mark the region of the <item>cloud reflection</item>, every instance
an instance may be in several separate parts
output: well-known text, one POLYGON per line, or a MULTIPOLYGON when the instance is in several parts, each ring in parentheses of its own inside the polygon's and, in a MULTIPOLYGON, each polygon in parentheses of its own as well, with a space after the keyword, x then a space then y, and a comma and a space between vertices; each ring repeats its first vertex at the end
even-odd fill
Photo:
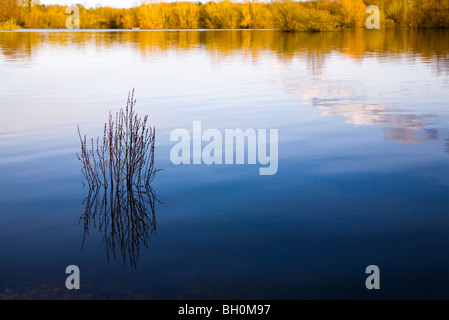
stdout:
POLYGON ((322 112, 320 116, 339 115, 346 117, 345 123, 353 124, 355 126, 377 126, 382 127, 385 134, 384 139, 399 141, 404 143, 413 144, 422 143, 429 140, 436 140, 438 137, 438 131, 433 128, 425 128, 427 125, 426 120, 432 118, 432 115, 418 115, 406 113, 399 111, 389 110, 384 104, 368 103, 350 103, 329 104, 322 100, 314 99, 313 106, 327 110, 322 112), (419 130, 424 128, 422 135, 419 130))

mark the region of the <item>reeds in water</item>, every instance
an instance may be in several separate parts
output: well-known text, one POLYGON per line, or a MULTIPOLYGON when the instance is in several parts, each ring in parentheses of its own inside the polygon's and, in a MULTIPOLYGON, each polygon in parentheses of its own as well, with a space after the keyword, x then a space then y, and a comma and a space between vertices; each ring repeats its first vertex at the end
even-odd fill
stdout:
POLYGON ((155 207, 156 195, 150 184, 158 171, 154 165, 155 128, 147 126, 148 116, 140 117, 134 110, 135 102, 133 89, 128 95, 126 108, 116 113, 115 118, 110 111, 108 121, 105 125, 103 138, 92 139, 88 140, 86 136, 82 136, 78 126, 78 133, 81 144, 81 153, 76 155, 83 165, 82 171, 90 191, 84 202, 85 210, 80 219, 84 225, 83 248, 91 223, 101 231, 106 245, 108 260, 111 255, 116 259, 116 250, 118 243, 125 265, 128 258, 132 266, 136 266, 141 244, 148 248, 149 234, 156 231, 155 207))
POLYGON ((106 188, 114 188, 118 189, 124 187, 138 186, 142 187, 150 184, 154 178, 155 173, 159 170, 154 169, 154 159, 155 127, 147 127, 148 114, 142 118, 133 110, 136 102, 133 91, 129 93, 125 110, 121 109, 115 116, 115 122, 111 111, 109 114, 109 120, 104 126, 104 135, 102 141, 100 138, 87 140, 86 135, 82 136, 78 125, 78 132, 81 144, 81 154, 76 153, 78 158, 83 164, 82 172, 86 179, 89 187, 93 187, 102 186, 106 188))

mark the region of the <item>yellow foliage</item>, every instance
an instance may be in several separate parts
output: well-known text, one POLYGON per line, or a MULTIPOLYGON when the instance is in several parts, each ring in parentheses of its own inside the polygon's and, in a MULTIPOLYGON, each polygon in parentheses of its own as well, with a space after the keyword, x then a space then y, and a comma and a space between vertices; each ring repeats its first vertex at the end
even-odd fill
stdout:
POLYGON ((20 26, 16 23, 15 19, 11 19, 3 22, 0 22, 0 30, 11 30, 20 29, 20 26))
MULTIPOLYGON (((243 2, 232 2, 228 0, 210 1, 204 4, 191 2, 155 2, 149 0, 137 7, 128 9, 121 9, 108 7, 86 8, 77 3, 80 10, 80 28, 85 29, 105 28, 110 29, 195 29, 199 28, 216 29, 237 29, 276 28, 283 31, 333 31, 341 27, 354 28, 364 27, 367 16, 365 12, 367 6, 373 4, 380 8, 381 28, 398 26, 407 27, 449 27, 449 0, 311 0, 307 1, 275 0, 268 2, 258 2, 258 0, 240 0, 243 2)), ((31 28, 66 28, 65 23, 67 19, 66 7, 58 5, 39 5, 37 0, 26 1, 20 0, 0 0, 0 28, 9 29, 18 27, 31 28)))
POLYGON ((364 25, 365 19, 365 14, 366 6, 362 0, 338 0, 341 7, 343 21, 342 21, 345 26, 354 27, 360 27, 364 25))
POLYGON ((193 3, 187 2, 181 2, 176 4, 173 9, 173 14, 175 21, 175 27, 182 29, 195 29, 199 27, 199 21, 200 13, 199 6, 193 3))
POLYGON ((327 11, 309 7, 297 2, 289 0, 283 0, 272 3, 275 27, 281 31, 311 31, 315 32, 320 31, 334 31, 338 26, 337 18, 333 16, 327 11))
POLYGON ((0 23, 3 23, 8 22, 8 25, 12 25, 12 21, 17 19, 20 15, 20 11, 19 0, 0 0, 0 23))
POLYGON ((242 16, 240 24, 240 28, 259 29, 270 28, 274 28, 273 15, 272 11, 265 5, 257 2, 247 2, 240 5, 241 14, 242 16))

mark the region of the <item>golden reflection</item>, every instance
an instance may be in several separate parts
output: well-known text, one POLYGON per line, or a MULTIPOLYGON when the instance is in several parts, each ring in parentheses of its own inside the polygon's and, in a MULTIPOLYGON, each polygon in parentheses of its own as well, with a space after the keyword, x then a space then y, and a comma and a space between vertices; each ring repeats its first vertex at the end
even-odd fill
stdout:
MULTIPOLYGON (((449 75, 449 29, 429 30, 397 29, 368 31, 359 29, 336 32, 304 33, 283 33, 272 30, 205 30, 133 31, 114 31, 44 32, 0 32, 0 53, 9 61, 18 61, 27 62, 43 48, 73 46, 78 50, 90 47, 114 48, 118 46, 130 48, 140 53, 144 60, 152 60, 165 55, 168 51, 183 55, 193 50, 200 50, 208 55, 212 64, 222 64, 227 58, 244 57, 244 61, 257 65, 263 55, 270 54, 271 58, 288 68, 292 60, 299 58, 306 62, 309 75, 321 75, 328 59, 335 53, 343 54, 356 61, 373 56, 380 62, 388 62, 406 59, 410 62, 417 60, 427 62, 437 75, 449 75)), ((285 75, 282 82, 287 82, 287 92, 297 93, 304 100, 313 100, 315 107, 325 109, 322 115, 342 115, 346 117, 346 122, 355 125, 366 125, 382 127, 385 133, 385 139, 400 141, 406 143, 419 143, 430 139, 425 130, 427 115, 417 115, 399 112, 381 103, 362 103, 350 98, 355 95, 351 89, 335 82, 323 92, 321 88, 298 89, 296 76, 292 83, 285 75), (337 97, 337 103, 330 101, 330 97, 337 97), (327 97, 325 102, 318 99, 322 96, 327 97)))
MULTIPOLYGON (((70 46, 75 44, 79 47, 98 46, 109 48, 118 45, 130 46, 140 51, 144 58, 149 58, 155 55, 159 55, 168 50, 173 50, 181 54, 190 50, 203 49, 212 57, 217 57, 217 61, 237 55, 243 55, 250 61, 257 63, 262 53, 272 53, 282 61, 288 61, 293 58, 300 56, 312 57, 316 64, 322 64, 335 50, 354 59, 359 59, 368 54, 377 53, 381 60, 401 58, 405 52, 410 59, 420 58, 431 62, 438 73, 449 73, 449 29, 429 30, 399 29, 368 31, 359 29, 336 32, 310 33, 283 33, 272 30, 229 30, 203 31, 199 30, 183 31, 104 31, 92 32, 88 31, 68 32, 0 32, 0 53, 10 60, 24 60, 27 56, 31 57, 41 49, 50 46, 70 46)), ((310 69, 317 73, 317 66, 310 69)))

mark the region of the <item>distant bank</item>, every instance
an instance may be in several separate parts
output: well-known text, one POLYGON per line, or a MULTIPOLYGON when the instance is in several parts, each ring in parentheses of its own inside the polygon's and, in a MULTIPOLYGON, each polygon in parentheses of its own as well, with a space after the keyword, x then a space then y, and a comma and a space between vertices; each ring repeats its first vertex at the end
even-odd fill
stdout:
POLYGON ((380 28, 445 28, 449 27, 449 0, 317 0, 300 2, 288 0, 279 0, 268 2, 259 2, 255 1, 237 2, 224 1, 203 3, 199 2, 150 3, 127 9, 121 9, 108 7, 86 8, 79 4, 76 5, 76 11, 65 6, 36 4, 32 1, 10 0, 1 0, 0 5, 0 30, 12 30, 21 28, 34 29, 66 29, 68 25, 82 29, 270 29, 274 28, 281 31, 333 31, 345 28, 364 28, 367 17, 366 8, 371 5, 378 6, 380 15, 380 28))

